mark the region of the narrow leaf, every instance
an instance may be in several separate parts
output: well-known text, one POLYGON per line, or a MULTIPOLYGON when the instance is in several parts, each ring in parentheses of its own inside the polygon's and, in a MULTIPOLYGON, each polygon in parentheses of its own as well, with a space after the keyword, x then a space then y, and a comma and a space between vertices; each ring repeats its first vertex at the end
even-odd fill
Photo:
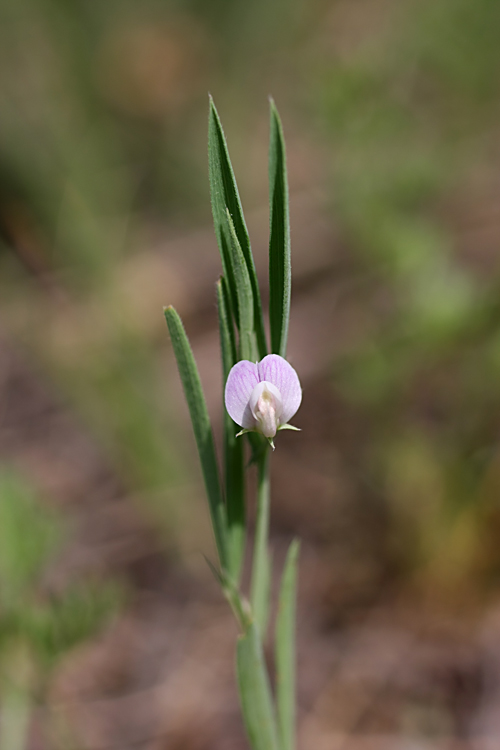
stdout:
POLYGON ((208 147, 211 200, 215 231, 221 256, 224 273, 228 283, 233 311, 236 317, 237 312, 236 285, 228 257, 231 244, 230 234, 226 214, 226 208, 231 215, 235 230, 247 267, 252 289, 254 309, 254 321, 259 357, 263 358, 267 353, 267 349, 261 300, 248 232, 245 222, 239 195, 222 126, 212 98, 210 98, 208 147))
POLYGON ((233 324, 230 315, 230 304, 229 291, 226 279, 223 275, 217 282, 217 298, 219 318, 219 328, 223 373, 224 387, 230 370, 237 361, 237 350, 233 324))
POLYGON ((276 691, 278 722, 278 730, 280 742, 280 750, 294 750, 295 746, 295 620, 296 598, 297 561, 300 546, 298 540, 294 540, 290 546, 285 563, 279 598, 279 605, 276 626, 276 635, 275 652, 277 676, 276 691))
MULTIPOLYGON (((244 554, 245 544, 245 490, 244 467, 244 442, 236 439, 237 427, 224 408, 224 477, 228 531, 227 534, 228 573, 237 585, 240 577, 244 554)), ((217 295, 219 319, 219 328, 222 358, 223 382, 224 388, 231 367, 236 363, 236 348, 233 325, 230 310, 229 294, 225 278, 221 277, 217 284, 217 295)))
POLYGON ((269 185, 270 189, 270 234, 269 257, 269 276, 270 294, 269 309, 272 353, 285 357, 287 344, 290 307, 291 285, 291 259, 289 213, 289 202, 285 146, 281 122, 273 101, 271 99, 270 111, 269 185))
POLYGON ((253 621, 245 633, 239 637, 237 645, 237 676, 243 716, 249 741, 253 750, 279 750, 272 696, 260 636, 253 621))
POLYGON ((252 361, 256 360, 256 348, 254 342, 254 310, 252 289, 248 270, 229 210, 227 210, 227 220, 230 232, 231 248, 231 261, 238 305, 238 314, 240 338, 240 358, 252 361))
POLYGON ((221 566, 224 570, 227 566, 225 509, 220 485, 218 468, 212 429, 198 371, 191 348, 180 317, 173 307, 167 307, 165 311, 165 317, 169 330, 182 384, 189 409, 198 450, 209 503, 212 523, 221 566))

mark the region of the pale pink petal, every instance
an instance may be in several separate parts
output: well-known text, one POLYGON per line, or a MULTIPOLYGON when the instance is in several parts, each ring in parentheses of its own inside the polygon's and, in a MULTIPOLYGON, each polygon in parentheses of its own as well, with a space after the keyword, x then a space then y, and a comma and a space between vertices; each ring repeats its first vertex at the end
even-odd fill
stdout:
POLYGON ((297 411, 300 405, 302 397, 302 392, 299 379, 296 372, 293 368, 285 359, 278 355, 274 354, 270 354, 263 358, 258 365, 258 375, 260 381, 266 380, 271 383, 280 391, 283 407, 280 423, 285 424, 292 418, 297 411))
POLYGON ((225 389, 225 403, 227 411, 235 423, 246 429, 252 429, 255 425, 255 419, 252 414, 249 404, 251 393, 259 381, 258 370, 258 366, 250 361, 242 360, 234 365, 229 373, 225 389))

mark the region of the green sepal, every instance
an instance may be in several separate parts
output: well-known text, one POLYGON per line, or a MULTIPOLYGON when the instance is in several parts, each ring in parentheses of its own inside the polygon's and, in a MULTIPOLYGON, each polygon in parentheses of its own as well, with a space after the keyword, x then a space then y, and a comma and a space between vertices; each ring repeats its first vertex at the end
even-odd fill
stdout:
POLYGON ((239 432, 236 434, 236 438, 241 436, 245 434, 253 433, 257 432, 256 431, 244 428, 239 432))

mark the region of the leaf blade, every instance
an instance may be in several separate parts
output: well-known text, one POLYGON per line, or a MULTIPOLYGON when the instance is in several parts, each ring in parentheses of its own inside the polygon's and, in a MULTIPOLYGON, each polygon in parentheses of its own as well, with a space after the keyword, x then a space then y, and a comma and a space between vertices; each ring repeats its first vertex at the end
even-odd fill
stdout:
POLYGON ((255 623, 251 622, 245 633, 239 637, 237 645, 237 676, 242 710, 245 726, 250 743, 253 750, 278 750, 278 740, 272 695, 263 652, 262 643, 255 623))
POLYGON ((229 210, 225 209, 231 240, 231 260, 238 304, 240 358, 251 361, 255 361, 257 355, 254 334, 254 304, 252 287, 248 270, 229 210))
POLYGON ((262 307, 257 277, 247 228, 223 130, 213 99, 209 99, 209 124, 208 145, 210 190, 215 232, 220 250, 224 273, 228 282, 233 310, 233 314, 237 314, 236 290, 234 276, 229 266, 228 253, 231 241, 226 216, 226 208, 232 217, 234 227, 247 267, 253 294, 255 332, 260 359, 267 355, 267 347, 262 307))
MULTIPOLYGON (((240 578, 244 555, 246 536, 244 447, 243 441, 236 438, 238 428, 224 408, 224 478, 227 518, 227 537, 228 571, 233 580, 237 584, 240 578)), ((230 308, 229 292, 225 278, 221 277, 217 283, 217 298, 219 318, 219 327, 224 387, 231 367, 237 362, 236 346, 230 308)))
POLYGON ((295 746, 295 625, 297 566, 300 543, 294 539, 289 548, 285 563, 280 590, 278 612, 276 623, 275 653, 277 678, 276 685, 277 719, 280 744, 280 750, 294 750, 295 746))
POLYGON ((270 193, 270 231, 269 254, 269 285, 270 291, 269 310, 271 337, 271 352, 286 357, 290 308, 291 286, 291 257, 289 207, 289 196, 287 174, 285 145, 282 127, 278 112, 272 99, 270 105, 269 187, 270 193))
POLYGON ((224 570, 227 566, 226 533, 226 516, 220 484, 218 467, 212 429, 198 371, 191 348, 180 317, 173 307, 168 307, 164 311, 184 391, 190 414, 204 479, 209 505, 213 529, 221 566, 224 570))

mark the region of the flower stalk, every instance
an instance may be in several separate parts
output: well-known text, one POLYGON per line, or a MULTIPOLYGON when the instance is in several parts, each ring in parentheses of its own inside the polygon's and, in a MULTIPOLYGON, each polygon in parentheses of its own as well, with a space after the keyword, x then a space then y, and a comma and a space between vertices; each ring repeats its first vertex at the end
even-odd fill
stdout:
POLYGON ((266 447, 258 460, 257 510, 254 542, 251 587, 251 601, 253 616, 261 635, 265 635, 268 616, 271 567, 270 563, 269 546, 270 500, 270 463, 269 448, 266 447))

